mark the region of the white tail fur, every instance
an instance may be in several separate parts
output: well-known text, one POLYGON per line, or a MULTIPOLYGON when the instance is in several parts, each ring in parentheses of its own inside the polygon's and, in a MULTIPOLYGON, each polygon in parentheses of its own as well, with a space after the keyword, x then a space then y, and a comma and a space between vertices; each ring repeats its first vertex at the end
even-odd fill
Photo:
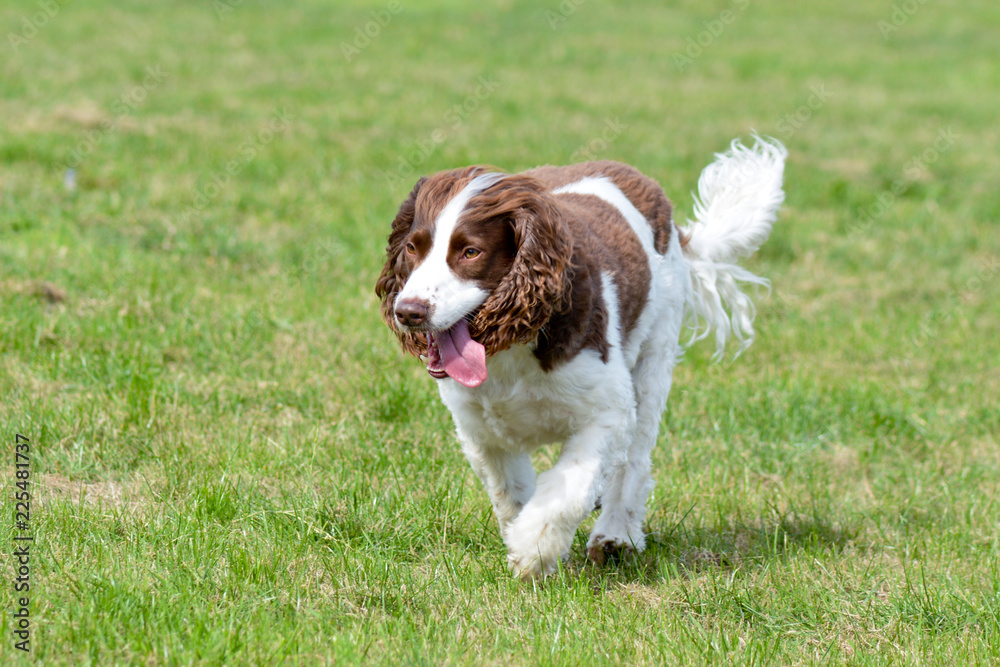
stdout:
POLYGON ((716 342, 715 360, 721 359, 730 334, 741 343, 737 355, 752 343, 754 336, 753 322, 755 310, 752 300, 740 290, 739 282, 770 288, 770 282, 738 266, 736 260, 753 254, 768 237, 784 197, 782 183, 786 150, 779 141, 754 135, 754 145, 749 149, 734 139, 728 151, 716 154, 716 160, 704 169, 699 180, 694 209, 695 218, 684 231, 690 237, 684 251, 691 268, 690 314, 694 331, 689 344, 705 337, 714 329, 716 342))

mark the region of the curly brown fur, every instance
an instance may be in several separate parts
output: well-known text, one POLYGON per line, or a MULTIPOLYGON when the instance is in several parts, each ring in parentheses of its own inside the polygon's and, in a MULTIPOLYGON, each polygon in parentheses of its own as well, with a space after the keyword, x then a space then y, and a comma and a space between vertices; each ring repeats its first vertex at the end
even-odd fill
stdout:
POLYGON ((381 315, 384 321, 396 335, 405 351, 415 356, 426 353, 427 341, 425 334, 404 332, 397 327, 393 310, 396 299, 410 274, 409 268, 404 256, 405 241, 414 222, 417 197, 427 178, 422 176, 417 182, 408 197, 401 205, 393 222, 386 249, 387 258, 376 286, 375 293, 381 300, 381 315))
POLYGON ((507 177, 470 201, 470 209, 488 212, 490 216, 507 218, 513 226, 517 253, 509 271, 472 319, 470 329, 474 338, 482 344, 490 355, 507 349, 515 344, 532 342, 555 312, 568 308, 569 272, 574 248, 569 229, 551 198, 534 179, 519 174, 507 177))

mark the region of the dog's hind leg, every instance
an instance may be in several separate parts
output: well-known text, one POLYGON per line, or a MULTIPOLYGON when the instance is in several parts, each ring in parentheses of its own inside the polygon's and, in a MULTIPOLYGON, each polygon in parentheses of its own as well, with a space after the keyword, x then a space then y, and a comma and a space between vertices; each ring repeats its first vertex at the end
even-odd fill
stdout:
POLYGON ((589 558, 600 564, 633 551, 642 551, 645 547, 645 535, 643 529, 647 498, 653 487, 651 472, 651 452, 657 440, 660 420, 671 387, 674 358, 670 352, 661 348, 649 351, 639 359, 633 371, 637 400, 637 420, 633 439, 629 447, 626 461, 613 471, 601 500, 601 513, 590 535, 587 548, 589 558))

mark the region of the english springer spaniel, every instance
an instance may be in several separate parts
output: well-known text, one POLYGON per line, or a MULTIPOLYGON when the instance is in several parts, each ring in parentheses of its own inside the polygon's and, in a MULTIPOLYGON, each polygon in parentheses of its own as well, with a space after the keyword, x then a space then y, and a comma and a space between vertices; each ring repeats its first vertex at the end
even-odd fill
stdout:
POLYGON ((736 265, 737 259, 751 255, 767 238, 784 197, 782 182, 786 151, 778 141, 756 138, 752 149, 736 141, 701 174, 693 222, 683 229, 672 221, 672 206, 659 185, 630 166, 605 160, 564 167, 545 166, 509 176, 479 165, 421 177, 396 214, 388 240, 387 258, 376 287, 382 315, 406 351, 423 359, 454 419, 464 453, 488 492, 508 553, 509 568, 524 579, 550 574, 567 556, 577 527, 598 506, 602 509, 588 540, 587 556, 597 563, 644 548, 645 503, 652 487, 651 456, 672 381, 672 370, 682 354, 681 329, 687 321, 694 329, 689 343, 715 331, 716 357, 722 356, 728 337, 736 337, 742 352, 753 340, 754 305, 738 284, 768 285, 768 281, 736 265), (563 445, 557 463, 536 476, 528 453, 541 445, 557 442, 563 445))

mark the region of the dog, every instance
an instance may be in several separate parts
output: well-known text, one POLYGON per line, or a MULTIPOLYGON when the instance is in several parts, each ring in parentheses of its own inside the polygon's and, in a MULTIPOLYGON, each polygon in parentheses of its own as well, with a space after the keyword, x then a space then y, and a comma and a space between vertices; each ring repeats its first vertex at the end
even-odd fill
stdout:
POLYGON ((406 352, 422 358, 453 418, 464 453, 489 495, 514 574, 526 579, 552 574, 567 557, 578 525, 599 506, 601 511, 587 542, 587 557, 599 564, 645 549, 645 505, 652 487, 651 456, 672 382, 672 372, 686 345, 715 331, 716 358, 721 358, 729 338, 739 341, 739 353, 753 341, 754 306, 740 283, 768 287, 770 282, 735 264, 756 251, 768 237, 784 197, 782 179, 787 152, 780 142, 755 135, 752 148, 735 141, 701 173, 693 221, 683 228, 673 222, 671 204, 658 183, 627 164, 603 160, 562 167, 545 166, 512 175, 477 165, 420 178, 398 210, 388 239, 385 264, 376 286, 382 316, 406 352), (548 443, 562 443, 557 463, 536 476, 529 452, 548 443), (684 325, 694 328, 689 341, 680 341, 684 325))

